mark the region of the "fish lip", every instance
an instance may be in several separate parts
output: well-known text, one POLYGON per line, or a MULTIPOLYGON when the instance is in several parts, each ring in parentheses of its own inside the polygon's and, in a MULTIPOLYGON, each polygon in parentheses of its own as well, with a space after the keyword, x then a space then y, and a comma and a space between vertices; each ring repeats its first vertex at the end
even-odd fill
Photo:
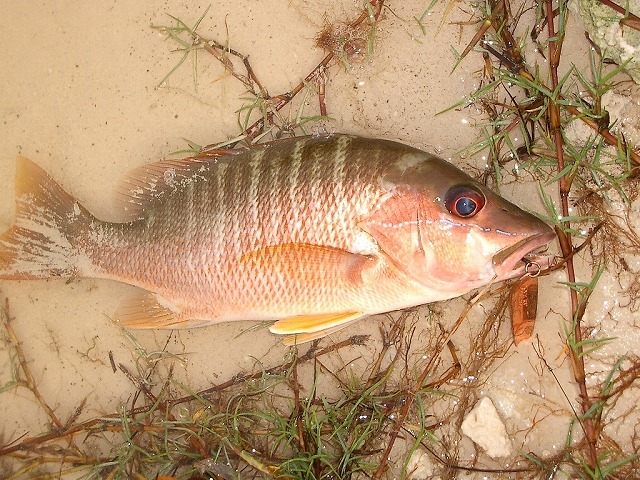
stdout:
POLYGON ((549 267, 553 258, 549 256, 536 256, 532 255, 534 251, 547 244, 556 237, 555 232, 551 231, 529 236, 516 243, 497 252, 492 258, 493 268, 496 275, 501 279, 508 279, 524 275, 526 273, 527 263, 536 263, 541 270, 549 267))

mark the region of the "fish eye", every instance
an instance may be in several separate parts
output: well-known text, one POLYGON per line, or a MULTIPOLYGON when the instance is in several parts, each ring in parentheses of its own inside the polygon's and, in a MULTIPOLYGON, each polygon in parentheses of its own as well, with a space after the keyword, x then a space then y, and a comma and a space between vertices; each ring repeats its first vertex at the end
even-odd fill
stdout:
POLYGON ((444 202, 445 206, 450 213, 459 217, 464 218, 474 217, 483 207, 485 203, 485 199, 483 195, 477 188, 467 185, 457 185, 448 190, 444 197, 444 202))

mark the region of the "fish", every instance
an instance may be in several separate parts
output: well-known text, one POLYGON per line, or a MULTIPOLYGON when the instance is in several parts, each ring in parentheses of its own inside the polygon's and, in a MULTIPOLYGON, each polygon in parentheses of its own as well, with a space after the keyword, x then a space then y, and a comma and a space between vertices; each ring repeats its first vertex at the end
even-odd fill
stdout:
POLYGON ((164 160, 137 168, 127 175, 115 195, 116 221, 99 220, 32 161, 18 156, 16 168, 16 223, 0 236, 0 278, 13 280, 86 277, 118 281, 139 287, 139 292, 123 300, 114 315, 127 328, 188 328, 239 320, 272 322, 269 331, 286 336, 286 344, 301 343, 326 336, 364 317, 458 297, 490 283, 520 277, 536 252, 554 239, 556 234, 545 222, 504 199, 447 161, 421 150, 394 141, 339 134, 287 138, 243 148, 211 151, 190 158, 164 160))

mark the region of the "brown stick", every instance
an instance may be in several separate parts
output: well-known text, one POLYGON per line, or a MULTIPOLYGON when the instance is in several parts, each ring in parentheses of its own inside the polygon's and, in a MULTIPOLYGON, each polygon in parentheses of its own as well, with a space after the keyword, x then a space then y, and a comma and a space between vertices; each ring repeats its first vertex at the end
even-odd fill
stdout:
POLYGON ((604 5, 605 5, 624 16, 624 19, 628 19, 636 22, 640 22, 640 18, 629 11, 610 0, 598 0, 604 5))
MULTIPOLYGON (((291 361, 269 369, 264 372, 260 371, 250 375, 242 374, 233 376, 230 380, 201 391, 196 394, 176 399, 166 402, 167 409, 180 404, 192 401, 197 397, 201 398, 213 393, 222 391, 233 386, 251 379, 260 378, 264 373, 271 374, 281 373, 290 369, 294 363, 301 364, 346 347, 363 344, 369 336, 353 336, 345 340, 318 350, 313 346, 303 355, 291 361)), ((106 421, 121 419, 121 413, 114 413, 98 419, 91 419, 76 425, 66 428, 62 428, 43 435, 25 438, 18 443, 10 444, 0 448, 0 457, 6 456, 22 450, 27 450, 31 447, 48 442, 70 437, 79 433, 93 433, 115 428, 106 421)), ((156 406, 152 404, 135 408, 128 412, 131 416, 147 413, 156 406)))
MULTIPOLYGON (((418 393, 426 386, 424 382, 432 370, 444 348, 450 341, 452 337, 467 316, 472 307, 482 299, 492 286, 491 282, 480 291, 478 295, 468 302, 465 308, 448 333, 438 342, 434 353, 413 386, 406 393, 405 402, 402 407, 397 419, 391 432, 389 441, 381 456, 380 465, 372 477, 373 480, 380 480, 386 469, 391 451, 407 417, 418 393)), ((453 366, 454 370, 459 371, 456 365, 453 366)), ((453 359, 457 363, 457 357, 453 359)))
POLYGON ((11 321, 8 297, 5 301, 4 314, 0 315, 12 347, 16 353, 17 360, 24 375, 24 380, 18 382, 27 388, 31 391, 38 402, 45 411, 50 420, 54 425, 56 430, 61 430, 64 428, 62 423, 54 412, 45 401, 38 388, 34 378, 29 368, 21 345, 11 325, 11 321))
MULTIPOLYGON (((252 140, 263 132, 267 122, 271 122, 275 114, 283 108, 309 83, 318 80, 334 57, 334 52, 329 52, 308 75, 297 85, 290 91, 272 98, 271 110, 267 114, 266 119, 262 117, 254 122, 251 126, 247 127, 242 133, 248 140, 252 140)), ((350 27, 356 27, 369 18, 372 22, 377 21, 381 13, 385 0, 370 0, 369 4, 371 8, 372 15, 366 7, 357 19, 349 24, 350 27)), ((208 151, 216 148, 216 143, 203 147, 201 153, 205 153, 208 151)), ((324 101, 324 94, 320 101, 323 106, 324 101)), ((235 144, 232 144, 227 147, 232 149, 235 144)), ((320 114, 326 115, 326 106, 325 112, 320 114)))
MULTIPOLYGON (((585 382, 585 369, 582 345, 581 315, 578 315, 579 305, 577 291, 573 289, 569 289, 571 304, 571 317, 573 321, 573 334, 575 341, 575 350, 569 348, 574 368, 574 376, 579 388, 582 413, 586 414, 591 408, 592 404, 585 382)), ((555 17, 551 0, 544 0, 549 41, 549 65, 551 77, 552 91, 556 91, 559 83, 558 70, 563 39, 563 35, 555 30, 555 17)), ((563 171, 565 166, 563 142, 560 115, 560 106, 554 98, 549 98, 548 118, 555 145, 558 171, 563 171)), ((596 437, 593 421, 584 415, 579 420, 584 430, 588 448, 588 465, 593 470, 597 464, 596 437)), ((558 230, 562 253, 564 257, 569 257, 566 263, 566 267, 568 282, 575 283, 576 279, 574 266, 572 257, 573 251, 571 236, 567 231, 570 226, 567 222, 567 230, 558 230)), ((572 182, 566 174, 559 179, 559 189, 561 205, 561 210, 563 217, 569 217, 569 209, 568 198, 572 182)))

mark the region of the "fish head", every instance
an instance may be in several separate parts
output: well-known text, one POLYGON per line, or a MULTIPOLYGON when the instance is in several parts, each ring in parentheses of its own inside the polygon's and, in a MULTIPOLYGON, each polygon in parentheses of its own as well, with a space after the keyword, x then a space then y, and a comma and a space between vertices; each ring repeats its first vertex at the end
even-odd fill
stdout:
MULTIPOLYGON (((526 272, 529 255, 555 238, 555 233, 546 223, 499 196, 460 170, 440 158, 422 152, 407 154, 379 179, 384 192, 378 203, 361 225, 376 241, 380 250, 402 271, 435 294, 434 301, 458 296, 494 281, 500 281, 521 276, 526 272)), ((539 264, 543 269, 549 262, 539 264)))

